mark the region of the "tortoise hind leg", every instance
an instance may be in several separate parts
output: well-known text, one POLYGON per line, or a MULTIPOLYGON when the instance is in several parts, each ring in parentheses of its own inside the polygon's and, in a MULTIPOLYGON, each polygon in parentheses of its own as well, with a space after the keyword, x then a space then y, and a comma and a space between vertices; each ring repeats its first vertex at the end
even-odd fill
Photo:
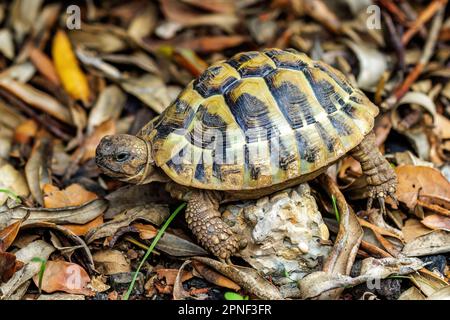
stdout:
POLYGON ((356 160, 360 162, 363 172, 366 176, 369 190, 368 209, 370 209, 374 198, 377 198, 380 204, 381 209, 384 214, 385 210, 385 205, 384 200, 388 195, 396 202, 397 202, 395 195, 397 184, 397 177, 392 167, 379 151, 375 142, 375 136, 373 132, 370 132, 359 145, 352 150, 351 154, 356 160))
POLYGON ((186 210, 186 220, 190 229, 202 245, 224 262, 231 263, 230 258, 239 248, 239 242, 237 237, 232 231, 229 226, 222 221, 220 212, 218 211, 219 205, 219 201, 214 193, 206 191, 194 191, 190 196, 186 210))

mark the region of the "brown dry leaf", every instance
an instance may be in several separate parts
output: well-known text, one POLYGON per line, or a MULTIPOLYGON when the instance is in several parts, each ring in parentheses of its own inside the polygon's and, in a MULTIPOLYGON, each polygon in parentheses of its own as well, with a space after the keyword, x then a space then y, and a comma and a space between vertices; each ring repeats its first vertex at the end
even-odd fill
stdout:
MULTIPOLYGON (((93 295, 93 292, 86 287, 90 281, 90 277, 82 267, 77 264, 63 261, 47 261, 44 273, 42 279, 42 284, 41 288, 43 292, 52 293, 59 290, 67 293, 89 295, 93 295)), ((37 287, 39 284, 39 275, 37 275, 32 278, 37 287)))
MULTIPOLYGON (((28 187, 27 182, 23 174, 17 170, 10 164, 0 159, 0 189, 6 189, 11 191, 15 194, 19 196, 25 197, 29 195, 30 191, 28 187)), ((0 192, 0 205, 4 204, 8 198, 8 194, 6 193, 0 192)))
POLYGON ((448 217, 436 214, 435 214, 425 217, 425 219, 421 220, 421 223, 431 229, 438 229, 443 230, 450 231, 450 217, 448 217))
POLYGON ((240 291, 241 287, 233 281, 226 277, 215 271, 211 268, 197 261, 192 261, 192 264, 196 271, 204 278, 209 282, 218 286, 230 289, 236 291, 240 291))
POLYGON ((166 85, 162 79, 158 76, 150 74, 145 74, 138 78, 129 78, 121 79, 119 82, 123 89, 127 92, 135 96, 140 100, 151 108, 159 114, 163 112, 168 105, 170 104, 171 100, 166 85))
MULTIPOLYGON (((177 274, 178 276, 179 270, 177 269, 158 269, 157 271, 156 269, 157 276, 159 280, 165 279, 165 281, 166 285, 173 286, 176 280, 177 274)), ((184 282, 193 278, 193 275, 191 271, 189 271, 183 270, 181 277, 181 281, 184 282)))
POLYGON ((80 68, 68 36, 64 31, 58 30, 53 40, 52 49, 52 55, 57 73, 65 89, 71 97, 77 100, 81 100, 85 105, 89 104, 90 93, 88 81, 86 76, 80 68))
POLYGON ((125 257, 123 253, 117 250, 103 250, 96 252, 93 256, 93 260, 98 271, 105 275, 109 275, 124 272, 130 272, 131 268, 130 264, 125 257))
POLYGON ((157 229, 151 225, 147 224, 138 223, 134 223, 133 222, 132 227, 135 227, 139 232, 139 237, 144 240, 148 240, 154 238, 158 232, 158 229, 157 229))
POLYGON ((142 38, 146 37, 151 34, 156 26, 157 20, 157 12, 156 8, 152 3, 148 3, 145 7, 140 10, 130 23, 127 31, 131 38, 135 40, 138 44, 142 39, 142 38))
POLYGON ((5 252, 14 241, 20 229, 22 221, 17 221, 0 231, 0 252, 5 252))
POLYGON ((78 236, 85 236, 90 230, 99 226, 103 224, 104 223, 103 216, 104 215, 101 215, 89 222, 83 225, 79 225, 73 224, 62 225, 62 227, 67 229, 71 231, 74 234, 78 236))
POLYGON ((345 157, 343 160, 339 170, 338 176, 340 179, 344 179, 347 181, 352 181, 356 178, 362 175, 362 171, 360 163, 353 158, 354 157, 345 157))
POLYGON ((52 83, 57 86, 60 86, 60 80, 56 70, 51 60, 44 52, 39 49, 34 47, 30 47, 29 51, 30 59, 31 61, 41 74, 52 83))
POLYGON ((77 184, 73 184, 62 190, 50 184, 45 184, 43 188, 44 196, 44 208, 63 208, 67 207, 80 206, 85 204, 93 200, 98 198, 96 194, 88 191, 84 189, 81 185, 77 184))
POLYGON ((210 11, 222 13, 232 13, 236 11, 237 5, 236 1, 234 0, 210 0, 206 1, 200 0, 181 0, 181 1, 205 10, 210 11))
POLYGON ((144 205, 128 208, 121 213, 117 215, 111 220, 89 231, 85 238, 87 243, 90 243, 95 240, 101 238, 113 236, 120 229, 128 226, 134 221, 138 219, 146 221, 156 225, 162 224, 169 215, 168 207, 164 205, 153 204, 151 205, 144 205))
POLYGON ((7 282, 13 275, 16 271, 23 267, 23 263, 17 260, 15 255, 11 253, 5 252, 1 252, 0 250, 0 283, 5 282, 7 282))
POLYGON ((184 48, 192 50, 196 52, 200 53, 221 52, 222 50, 238 46, 247 41, 248 41, 248 37, 241 35, 232 35, 228 36, 210 36, 198 37, 188 41, 181 42, 176 44, 177 48, 184 48))
POLYGON ((15 128, 14 133, 14 141, 21 144, 26 144, 30 142, 32 138, 36 136, 38 129, 38 124, 32 119, 28 119, 15 128))
POLYGON ((100 125, 106 121, 111 119, 116 120, 118 119, 125 105, 127 97, 125 93, 116 85, 111 85, 102 90, 94 106, 91 110, 89 114, 87 133, 90 134, 94 131, 96 127, 100 125))
POLYGON ((90 25, 87 23, 83 23, 82 29, 78 30, 73 30, 68 34, 76 47, 82 46, 86 48, 106 53, 121 51, 129 47, 126 41, 127 33, 123 29, 111 24, 102 24, 98 23, 90 25))
POLYGON ((334 12, 329 9, 325 3, 321 0, 304 0, 302 1, 291 1, 293 8, 295 13, 301 15, 305 14, 311 17, 319 22, 329 30, 335 33, 339 33, 342 27, 340 21, 334 12))
MULTIPOLYGON (((450 182, 444 177, 440 171, 430 167, 420 166, 405 165, 394 168, 398 178, 398 185, 396 194, 399 201, 404 203, 410 210, 414 209, 417 203, 418 198, 426 197, 429 199, 436 198, 450 204, 450 182)), ((391 202, 388 197, 387 201, 391 202)))
POLYGON ((35 258, 39 258, 42 260, 47 260, 55 248, 43 240, 38 240, 29 244, 25 247, 15 252, 16 259, 24 263, 24 267, 16 271, 8 281, 0 285, 0 295, 2 299, 7 299, 13 295, 17 290, 39 272, 41 268, 41 263, 32 261, 35 258))
POLYGON ((240 20, 233 14, 205 14, 198 11, 178 0, 161 0, 161 9, 166 17, 171 21, 187 27, 200 26, 217 26, 227 31, 231 31, 240 20))
POLYGON ((97 146, 102 138, 107 135, 112 135, 116 133, 116 127, 114 119, 109 119, 94 129, 92 133, 84 142, 82 147, 84 152, 83 151, 83 156, 81 161, 84 162, 90 159, 95 157, 95 153, 97 146))
POLYGON ((432 230, 428 228, 427 228, 418 220, 414 218, 407 219, 402 229, 402 234, 403 232, 405 242, 408 243, 420 236, 431 232, 432 230))
POLYGON ((12 79, 4 78, 0 78, 0 87, 1 87, 13 94, 31 106, 46 113, 63 122, 70 125, 73 123, 71 115, 69 110, 57 100, 50 95, 44 92, 39 90, 32 86, 28 84, 17 81, 12 79))
POLYGON ((283 300, 282 296, 278 288, 260 275, 255 269, 227 264, 205 257, 193 257, 192 259, 200 262, 214 269, 235 282, 248 292, 262 299, 273 300, 283 300))
POLYGON ((21 206, 5 210, 0 207, 0 228, 3 228, 18 220, 21 220, 29 214, 28 218, 23 222, 23 226, 38 223, 46 223, 44 222, 60 224, 85 224, 102 214, 106 209, 108 205, 107 201, 102 199, 96 199, 84 205, 75 207, 63 208, 30 208, 21 206))

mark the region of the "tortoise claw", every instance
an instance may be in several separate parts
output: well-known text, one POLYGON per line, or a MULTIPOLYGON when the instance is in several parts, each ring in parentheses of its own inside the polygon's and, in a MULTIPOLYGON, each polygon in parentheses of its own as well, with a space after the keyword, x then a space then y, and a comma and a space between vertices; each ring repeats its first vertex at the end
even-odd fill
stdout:
POLYGON ((373 204, 373 195, 369 195, 369 197, 367 203, 367 211, 371 209, 373 204))
POLYGON ((396 190, 396 180, 392 180, 383 183, 383 184, 375 186, 370 186, 369 196, 367 204, 367 210, 369 210, 372 206, 374 198, 377 198, 382 214, 386 214, 385 198, 389 196, 397 206, 398 205, 398 201, 395 194, 396 190))

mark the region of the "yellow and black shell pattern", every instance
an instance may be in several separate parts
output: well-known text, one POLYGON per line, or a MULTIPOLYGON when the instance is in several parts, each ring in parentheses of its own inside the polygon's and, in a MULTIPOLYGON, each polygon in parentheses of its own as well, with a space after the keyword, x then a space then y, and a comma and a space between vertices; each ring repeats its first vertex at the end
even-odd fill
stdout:
POLYGON ((177 183, 202 189, 227 190, 249 190, 273 186, 317 171, 336 161, 360 143, 364 137, 373 127, 378 108, 358 89, 353 87, 342 73, 323 63, 312 60, 304 54, 288 50, 268 49, 260 52, 248 52, 237 54, 228 60, 215 63, 184 89, 173 103, 157 118, 142 129, 140 136, 151 143, 153 162, 177 183))

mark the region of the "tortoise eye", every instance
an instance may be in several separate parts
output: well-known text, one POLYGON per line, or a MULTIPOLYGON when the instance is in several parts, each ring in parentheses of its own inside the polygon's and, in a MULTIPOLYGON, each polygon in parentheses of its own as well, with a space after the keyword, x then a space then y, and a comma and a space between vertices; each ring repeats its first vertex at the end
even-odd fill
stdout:
POLYGON ((127 160, 130 156, 131 155, 127 152, 122 152, 118 153, 115 157, 115 160, 118 162, 123 162, 127 160))

